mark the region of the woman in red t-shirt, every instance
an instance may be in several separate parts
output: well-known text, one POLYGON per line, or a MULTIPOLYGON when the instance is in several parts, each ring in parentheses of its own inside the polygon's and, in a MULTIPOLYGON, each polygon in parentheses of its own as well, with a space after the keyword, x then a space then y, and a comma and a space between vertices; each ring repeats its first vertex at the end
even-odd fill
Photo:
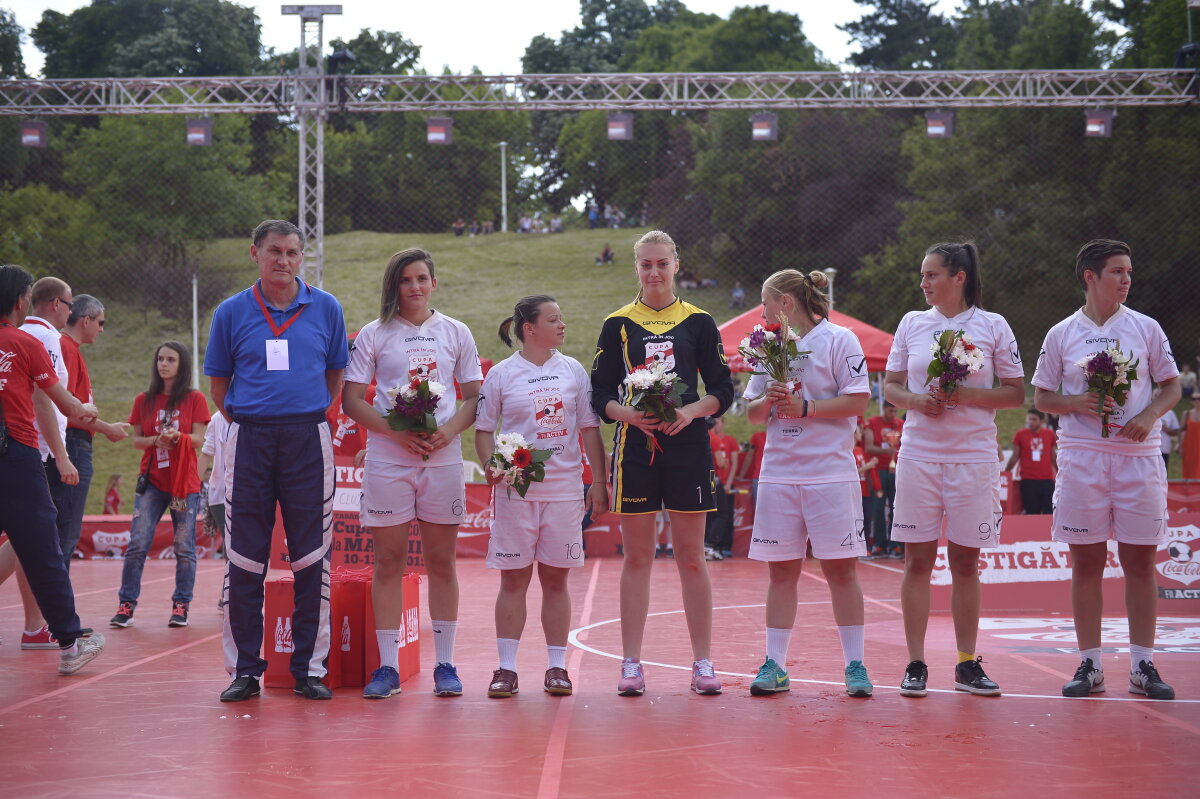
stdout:
POLYGON ((195 576, 195 527, 200 501, 201 484, 197 466, 197 451, 203 444, 205 429, 210 417, 205 396, 188 385, 191 363, 190 353, 183 344, 169 340, 156 348, 148 391, 137 396, 128 420, 133 429, 133 447, 144 451, 136 494, 129 545, 126 551, 117 613, 109 622, 115 628, 130 627, 140 592, 142 571, 159 520, 165 510, 170 509, 174 530, 174 553, 176 561, 176 581, 169 627, 183 627, 188 625, 188 607, 191 600, 195 576))
POLYGON ((122 500, 119 490, 121 482, 121 476, 118 472, 109 476, 105 491, 103 513, 106 515, 115 515, 120 514, 120 508, 122 500))

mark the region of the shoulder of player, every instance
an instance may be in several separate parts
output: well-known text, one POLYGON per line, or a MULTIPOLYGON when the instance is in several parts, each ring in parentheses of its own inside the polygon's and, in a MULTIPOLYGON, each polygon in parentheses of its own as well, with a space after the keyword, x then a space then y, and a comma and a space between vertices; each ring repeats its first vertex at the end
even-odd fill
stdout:
POLYGON ((637 304, 636 302, 631 302, 609 314, 605 319, 605 326, 608 327, 609 323, 614 321, 619 324, 623 320, 629 319, 637 304))
POLYGON ((693 316, 700 316, 712 320, 711 314, 695 305, 684 300, 680 299, 680 310, 689 318, 693 316))

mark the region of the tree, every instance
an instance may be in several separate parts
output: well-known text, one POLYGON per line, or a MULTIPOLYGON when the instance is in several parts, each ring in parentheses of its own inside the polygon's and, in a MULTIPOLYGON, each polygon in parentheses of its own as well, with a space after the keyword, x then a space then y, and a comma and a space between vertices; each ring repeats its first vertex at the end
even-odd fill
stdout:
POLYGON ((225 0, 95 0, 67 15, 47 9, 33 32, 34 43, 46 54, 44 71, 47 78, 130 76, 208 76, 253 74, 259 61, 261 47, 260 26, 255 11, 225 0))
POLYGON ((1125 28, 1115 59, 1115 66, 1129 68, 1173 68, 1175 49, 1187 42, 1187 15, 1192 13, 1184 0, 1100 0, 1094 4, 1106 19, 1125 28))
POLYGON ((15 14, 9 10, 0 8, 0 79, 17 79, 26 78, 23 59, 20 48, 24 30, 16 21, 15 14))
POLYGON ((860 51, 851 55, 850 60, 856 66, 881 71, 946 68, 953 54, 956 36, 953 26, 944 16, 933 11, 935 0, 855 0, 862 6, 873 6, 875 10, 856 21, 838 27, 861 45, 860 51))
POLYGON ((370 29, 363 28, 357 36, 347 42, 340 39, 334 39, 330 45, 333 50, 347 49, 355 55, 355 61, 346 69, 342 69, 342 74, 371 75, 400 74, 410 74, 420 57, 421 48, 398 32, 378 31, 372 33, 370 29))

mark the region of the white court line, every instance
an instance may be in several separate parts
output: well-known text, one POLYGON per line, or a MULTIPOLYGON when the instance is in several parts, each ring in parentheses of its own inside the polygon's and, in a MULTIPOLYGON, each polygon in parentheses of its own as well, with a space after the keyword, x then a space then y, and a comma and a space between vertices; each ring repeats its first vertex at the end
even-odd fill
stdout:
MULTIPOLYGON (((1155 705, 1176 704, 1200 704, 1200 699, 1153 700, 1148 698, 1124 697, 1103 697, 1094 695, 1087 697, 1064 697, 1060 695, 1048 695, 1003 693, 1002 696, 1014 698, 1057 699, 1068 701, 1147 702, 1155 705)), ((582 632, 613 623, 620 622, 619 617, 607 620, 599 621, 570 631, 568 638, 570 644, 589 653, 617 660, 623 660, 621 655, 597 649, 581 642, 578 636, 582 632)), ((844 687, 844 682, 809 679, 792 677, 790 681, 811 684, 844 687)), ((643 660, 642 664, 691 672, 692 666, 682 665, 643 660)), ((765 608, 765 603, 754 604, 713 607, 714 611, 730 609, 765 608)), ((928 688, 928 692, 969 696, 966 692, 949 689, 928 688)), ((752 678, 757 675, 717 670, 717 674, 733 677, 752 678)), ((646 614, 649 616, 664 616, 684 613, 683 609, 646 614)), ((898 687, 876 685, 875 690, 899 691, 898 687)), ((801 602, 796 604, 803 605, 829 604, 828 600, 821 602, 801 602)))

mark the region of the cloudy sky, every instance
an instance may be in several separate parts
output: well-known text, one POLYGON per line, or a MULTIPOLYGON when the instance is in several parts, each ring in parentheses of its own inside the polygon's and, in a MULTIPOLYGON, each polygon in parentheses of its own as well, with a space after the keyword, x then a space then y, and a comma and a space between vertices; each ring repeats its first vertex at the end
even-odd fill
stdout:
MULTIPOLYGON (((557 39, 561 31, 577 25, 579 4, 574 0, 453 0, 449 2, 417 2, 402 0, 386 3, 351 0, 342 3, 344 15, 325 17, 325 42, 335 38, 350 39, 363 29, 398 31, 422 47, 421 65, 431 72, 441 72, 445 65, 455 72, 467 72, 476 66, 485 74, 520 74, 520 59, 529 40, 541 33, 557 39), (452 9, 452 20, 447 20, 446 9, 452 9)), ((844 63, 851 49, 846 35, 835 26, 861 17, 863 7, 851 0, 684 0, 691 10, 727 16, 736 5, 769 5, 772 9, 798 14, 806 34, 829 59, 844 63)), ((281 51, 293 49, 299 45, 299 18, 280 14, 281 3, 242 3, 256 9, 262 25, 264 45, 281 51)), ((18 23, 29 33, 40 19, 43 10, 52 9, 67 13, 88 3, 77 0, 0 0, 0 6, 14 10, 18 23)), ((27 35, 23 50, 27 73, 38 76, 44 59, 27 35)), ((957 4, 951 0, 939 0, 939 9, 946 14, 957 4)))

